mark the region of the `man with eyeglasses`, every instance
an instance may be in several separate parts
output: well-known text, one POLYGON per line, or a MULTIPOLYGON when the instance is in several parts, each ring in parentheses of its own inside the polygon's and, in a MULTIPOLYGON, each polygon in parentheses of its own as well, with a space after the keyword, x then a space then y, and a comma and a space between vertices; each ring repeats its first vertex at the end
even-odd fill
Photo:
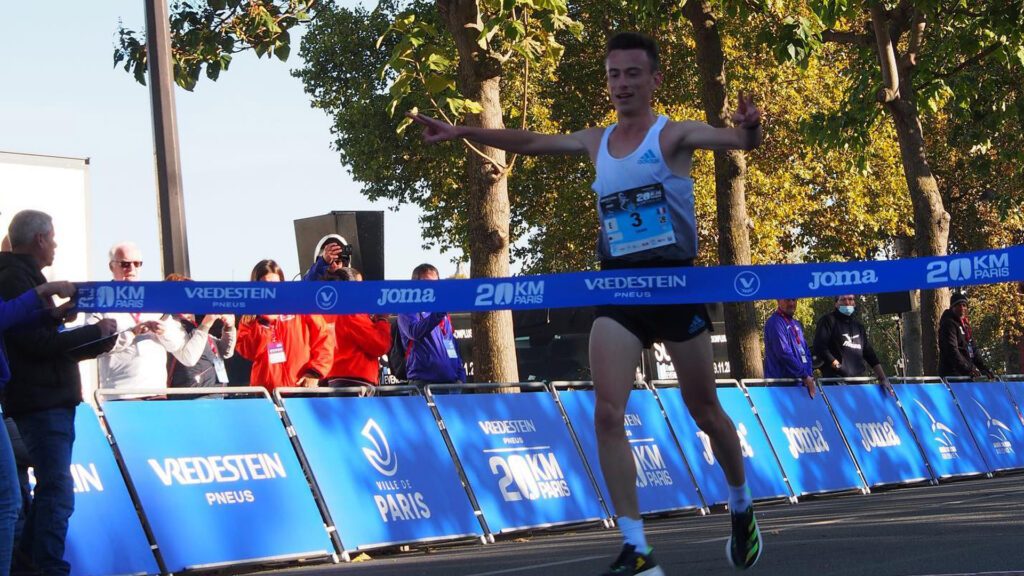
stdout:
MULTIPOLYGON (((158 313, 118 312, 92 314, 90 321, 112 319, 116 321, 118 336, 112 350, 98 358, 99 372, 99 388, 104 389, 152 390, 168 387, 167 352, 171 352, 179 362, 187 366, 195 365, 180 354, 186 342, 186 336, 179 322, 169 321, 158 313)), ((110 248, 109 255, 109 267, 114 281, 121 282, 139 281, 143 260, 141 250, 132 242, 121 242, 110 248)))

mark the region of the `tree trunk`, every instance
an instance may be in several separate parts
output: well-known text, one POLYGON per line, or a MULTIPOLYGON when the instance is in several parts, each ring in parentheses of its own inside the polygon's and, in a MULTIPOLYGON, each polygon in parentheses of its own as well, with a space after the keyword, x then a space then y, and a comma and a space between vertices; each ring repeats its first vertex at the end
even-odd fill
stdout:
MULTIPOLYGON (((904 353, 905 367, 905 375, 910 376, 924 376, 923 366, 921 324, 921 294, 919 290, 912 290, 911 295, 911 311, 901 315, 902 335, 902 348, 904 353)), ((917 255, 912 238, 902 236, 895 239, 898 258, 911 258, 917 255)))
MULTIPOLYGON (((893 119, 899 143, 902 162, 912 202, 916 252, 921 256, 944 256, 947 252, 950 217, 944 209, 937 182, 931 171, 925 152, 925 146, 917 109, 913 102, 913 96, 908 74, 901 78, 900 98, 885 104, 893 119)), ((949 293, 946 288, 921 291, 920 319, 923 369, 928 375, 939 374, 938 324, 942 313, 949 306, 949 293)))
MULTIPOLYGON (((510 211, 506 175, 501 169, 467 148, 466 188, 470 217, 470 277, 504 277, 509 275, 509 233, 510 211)), ((480 49, 476 41, 477 31, 466 26, 478 21, 477 3, 471 0, 437 0, 436 5, 455 41, 459 56, 458 87, 464 96, 478 102, 483 108, 481 113, 466 116, 467 125, 495 128, 503 128, 500 87, 501 67, 499 62, 480 49)), ((474 314, 472 320, 474 346, 473 363, 476 382, 514 383, 519 382, 511 310, 474 314)), ((487 147, 477 147, 485 154, 499 163, 505 164, 505 151, 487 147)))
MULTIPOLYGON (((751 263, 748 222, 745 200, 745 154, 740 151, 718 151, 714 153, 715 169, 719 262, 723 265, 746 265, 751 263)), ((702 88, 702 101, 708 124, 717 127, 726 127, 731 125, 728 105, 724 54, 717 24, 710 4, 706 1, 690 1, 684 5, 684 14, 693 27, 702 88)), ((753 302, 728 303, 724 306, 728 353, 732 378, 763 378, 758 320, 753 302)))
MULTIPOLYGON (((920 43, 925 29, 923 18, 915 17, 909 42, 909 53, 897 58, 894 49, 896 42, 891 38, 886 13, 880 4, 871 2, 870 7, 882 74, 887 86, 876 96, 884 105, 893 120, 900 149, 901 159, 912 203, 916 253, 921 257, 946 255, 947 251, 950 217, 944 208, 938 185, 928 162, 922 128, 916 103, 913 81, 916 56, 913 51, 920 43)), ((939 365, 937 326, 942 313, 948 307, 949 294, 946 288, 922 291, 920 314, 923 368, 926 374, 937 374, 939 365)))

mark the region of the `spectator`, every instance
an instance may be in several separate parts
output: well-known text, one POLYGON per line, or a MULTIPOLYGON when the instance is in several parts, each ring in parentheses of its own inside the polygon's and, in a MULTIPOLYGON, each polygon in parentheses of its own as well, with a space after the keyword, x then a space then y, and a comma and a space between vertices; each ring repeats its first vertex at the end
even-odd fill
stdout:
POLYGON ((944 377, 951 376, 979 377, 983 373, 990 378, 994 378, 994 372, 987 367, 976 348, 968 318, 968 300, 964 293, 954 293, 951 299, 950 308, 944 311, 940 319, 939 328, 940 375, 944 377))
MULTIPOLYGON (((14 419, 33 463, 36 482, 33 501, 19 545, 19 555, 27 565, 17 567, 48 574, 70 574, 70 564, 64 560, 65 541, 69 519, 74 509, 74 482, 70 470, 76 406, 83 400, 78 362, 95 356, 111 348, 116 327, 115 320, 105 319, 93 325, 70 330, 59 330, 59 321, 45 321, 6 332, 4 342, 10 366, 10 374, 2 411, 14 419)), ((0 298, 12 300, 46 283, 41 270, 53 263, 56 247, 51 216, 41 212, 26 209, 12 218, 9 228, 12 253, 0 253, 0 298)))
POLYGON ((352 248, 342 236, 335 234, 328 234, 320 240, 314 253, 314 262, 303 277, 303 281, 316 281, 324 279, 325 274, 351 265, 352 248))
MULTIPOLYGON (((186 342, 182 350, 184 362, 180 362, 173 355, 168 361, 168 387, 181 388, 226 386, 229 382, 224 360, 233 356, 237 338, 234 316, 229 314, 221 315, 207 314, 199 322, 193 314, 177 314, 172 316, 181 326, 186 336, 186 342), (211 330, 219 319, 223 325, 219 337, 212 334, 211 330), (194 365, 188 365, 194 359, 194 365)), ((177 274, 172 274, 167 277, 167 281, 191 281, 190 278, 177 274)))
MULTIPOLYGON (((436 383, 465 383, 466 376, 457 341, 455 339, 450 317, 446 312, 399 314, 398 325, 406 352, 407 377, 410 383, 419 386, 436 383)), ((437 268, 429 264, 421 264, 415 268, 412 274, 412 280, 439 280, 437 268)))
MULTIPOLYGON (((71 298, 76 288, 68 282, 53 282, 41 285, 11 300, 0 300, 0 338, 10 329, 39 325, 64 319, 66 307, 52 308, 52 297, 71 298)), ((0 576, 7 576, 10 571, 16 527, 22 502, 22 492, 15 462, 15 455, 6 426, 0 426, 0 490, 0 576)), ((0 393, 11 376, 4 346, 0 345, 0 393)))
MULTIPOLYGON (((363 384, 378 385, 379 381, 380 356, 387 354, 391 341, 391 328, 386 314, 351 314, 334 316, 334 327, 336 342, 334 361, 326 384, 342 386, 363 384)), ((327 273, 324 280, 362 281, 362 275, 357 269, 346 267, 327 273)))
POLYGON ((794 317, 797 306, 797 299, 777 299, 777 309, 766 321, 764 329, 765 350, 764 371, 765 378, 800 380, 808 390, 809 395, 813 398, 816 392, 813 370, 812 357, 802 323, 794 317))
MULTIPOLYGON (((195 359, 185 352, 185 332, 177 322, 169 321, 169 316, 156 313, 118 312, 114 313, 93 313, 90 318, 91 322, 106 318, 116 320, 118 337, 112 350, 98 358, 99 378, 99 388, 104 389, 158 390, 166 387, 168 379, 167 368, 167 352, 171 352, 184 365, 195 365, 195 359)), ((136 282, 143 263, 141 251, 132 242, 123 242, 114 245, 109 251, 108 266, 115 282, 136 282)))
MULTIPOLYGON (((236 348, 239 354, 252 362, 250 382, 254 386, 263 386, 269 390, 279 387, 317 387, 320 379, 329 374, 334 356, 335 341, 333 329, 322 316, 318 315, 272 315, 245 316, 240 323, 236 348)), ((278 264, 272 260, 262 260, 254 268, 251 274, 251 281, 280 282, 284 276, 278 264)))
POLYGON ((817 358, 822 362, 821 373, 824 378, 846 378, 863 376, 867 365, 871 367, 876 377, 890 394, 894 393, 875 352, 868 339, 864 326, 852 316, 856 310, 856 297, 852 295, 840 295, 835 298, 835 309, 818 320, 814 344, 814 350, 817 358))

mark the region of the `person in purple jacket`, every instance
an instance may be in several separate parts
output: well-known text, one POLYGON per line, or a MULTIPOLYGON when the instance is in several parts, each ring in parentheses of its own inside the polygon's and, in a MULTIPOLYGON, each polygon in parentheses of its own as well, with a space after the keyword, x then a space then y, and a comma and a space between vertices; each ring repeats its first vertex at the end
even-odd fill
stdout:
MULTIPOLYGON (((40 322, 53 318, 63 319, 71 302, 55 309, 52 305, 52 295, 68 299, 75 294, 75 286, 68 282, 61 281, 42 284, 8 301, 0 300, 0 391, 3 390, 11 375, 2 335, 9 329, 40 322)), ((0 576, 8 576, 11 566, 15 527, 21 505, 21 495, 11 443, 5 426, 0 425, 0 576)))
POLYGON ((794 317, 797 305, 797 299, 779 299, 777 310, 767 319, 764 329, 765 350, 764 371, 765 378, 800 380, 806 388, 811 398, 815 397, 816 389, 811 352, 802 323, 794 317))
MULTIPOLYGON (((398 318, 398 325, 406 355, 407 377, 410 383, 421 387, 428 384, 447 383, 465 383, 466 375, 458 345, 455 339, 451 320, 448 314, 443 312, 400 314, 398 318)), ((412 274, 412 280, 439 280, 437 268, 430 264, 421 264, 415 268, 412 274)))

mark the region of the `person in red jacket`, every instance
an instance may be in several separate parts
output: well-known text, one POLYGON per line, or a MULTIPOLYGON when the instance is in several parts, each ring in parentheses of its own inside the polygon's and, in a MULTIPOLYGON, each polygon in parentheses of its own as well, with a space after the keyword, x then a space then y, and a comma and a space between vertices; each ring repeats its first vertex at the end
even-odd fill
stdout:
MULTIPOLYGON (((336 345, 333 364, 326 384, 330 386, 348 386, 362 384, 379 385, 379 357, 389 352, 391 341, 391 331, 387 315, 369 314, 334 315, 336 345)), ((362 274, 354 268, 346 267, 327 273, 323 280, 348 281, 362 281, 362 274)))
MULTIPOLYGON (((244 317, 239 328, 236 350, 240 355, 252 362, 250 385, 263 386, 269 390, 279 387, 318 387, 320 379, 329 373, 334 357, 335 340, 333 328, 322 315, 259 315, 244 317)), ((262 260, 254 268, 251 275, 252 281, 281 282, 284 276, 278 264, 272 260, 262 260)))

